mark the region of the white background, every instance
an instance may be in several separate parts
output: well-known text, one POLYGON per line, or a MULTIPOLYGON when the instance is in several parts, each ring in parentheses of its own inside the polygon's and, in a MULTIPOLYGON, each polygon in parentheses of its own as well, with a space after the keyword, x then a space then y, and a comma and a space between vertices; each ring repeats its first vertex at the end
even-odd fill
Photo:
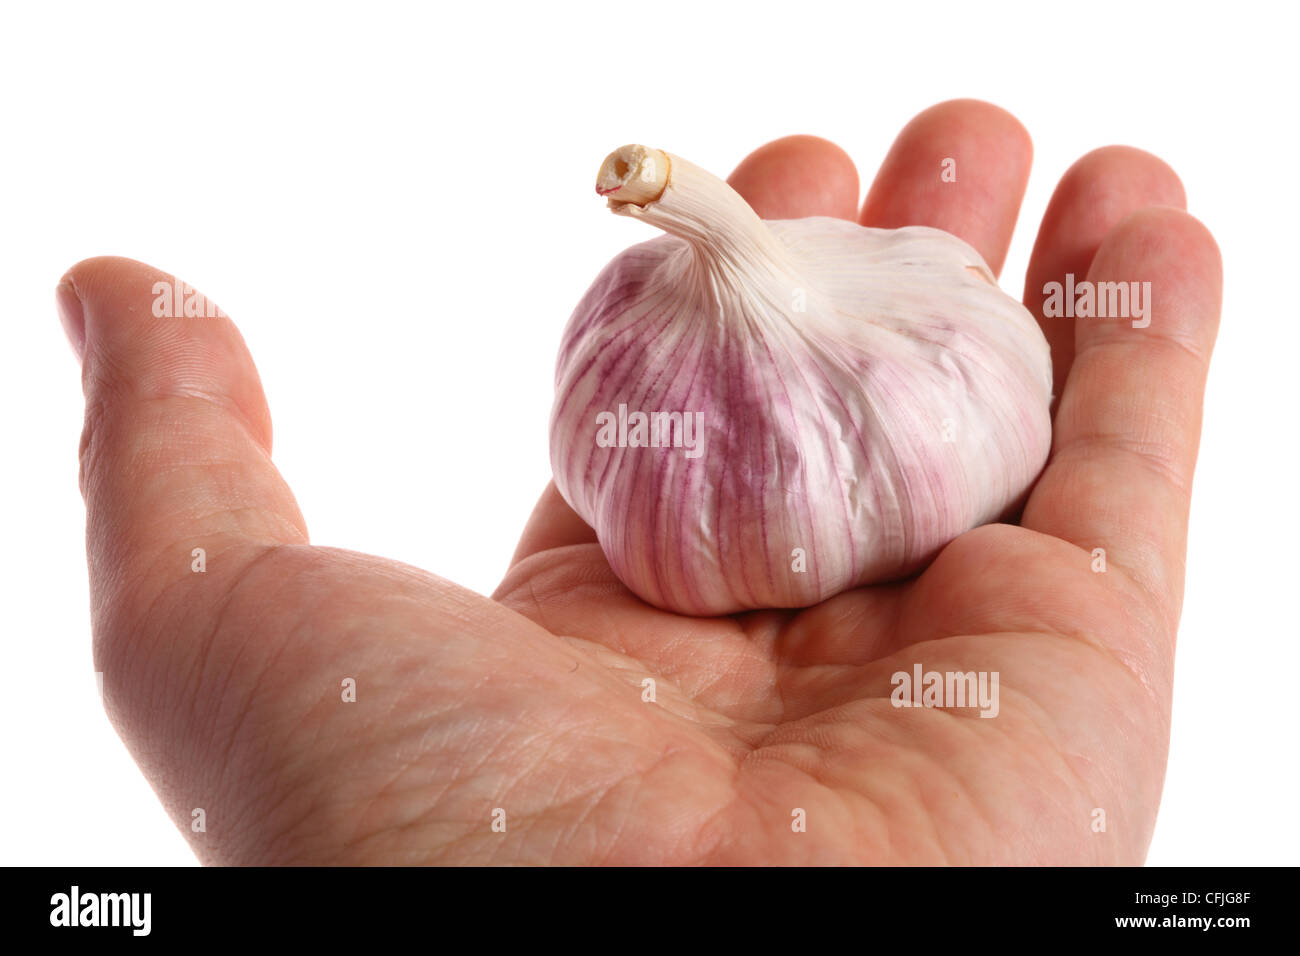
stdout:
POLYGON ((1013 111, 1034 135, 1037 162, 1003 281, 1018 296, 1036 225, 1059 175, 1085 151, 1113 142, 1140 146, 1171 162, 1186 184, 1191 210, 1217 233, 1227 269, 1224 323, 1210 382, 1192 517, 1187 596, 1179 643, 1172 755, 1149 864, 1298 862, 1295 752, 1295 509, 1296 175, 1294 28, 1272 20, 1286 5, 998 4, 745 3, 727 7, 657 1, 576 6, 217 4, 202 12, 180 5, 6 4, 0 18, 0 289, 4 290, 3 491, 0 863, 192 864, 194 859, 107 722, 95 693, 76 455, 82 413, 77 371, 54 312, 52 291, 63 270, 86 255, 119 254, 149 261, 197 285, 237 320, 257 360, 276 421, 276 461, 294 489, 317 543, 388 554, 489 594, 549 473, 546 436, 555 349, 568 312, 606 259, 650 230, 607 213, 591 188, 600 159, 624 141, 665 147, 725 176, 749 149, 785 134, 808 132, 835 140, 860 163, 864 192, 892 138, 915 112, 944 99, 972 95, 1013 111))

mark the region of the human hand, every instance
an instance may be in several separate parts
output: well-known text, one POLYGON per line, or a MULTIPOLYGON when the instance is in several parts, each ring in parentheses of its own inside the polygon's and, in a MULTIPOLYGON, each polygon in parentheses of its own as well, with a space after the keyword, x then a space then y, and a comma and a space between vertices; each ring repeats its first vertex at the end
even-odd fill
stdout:
MULTIPOLYGON (((1025 303, 1036 315, 1046 280, 1150 280, 1158 304, 1147 329, 1123 321, 1044 319, 1059 396, 1052 456, 1017 525, 989 525, 959 536, 914 580, 846 592, 814 608, 694 620, 644 605, 612 575, 591 531, 548 486, 492 600, 395 561, 309 545, 303 518, 270 458, 270 423, 257 374, 233 324, 225 319, 155 320, 147 308, 154 282, 172 277, 129 259, 93 259, 73 267, 58 291, 62 314, 82 358, 87 408, 82 454, 95 651, 109 715, 201 861, 224 863, 1140 863, 1151 837, 1167 753, 1175 634, 1181 603, 1187 515, 1205 378, 1220 311, 1221 262, 1207 230, 1184 212, 1182 186, 1164 163, 1134 149, 1111 148, 1088 154, 1065 175, 1047 211, 1029 267, 1025 303), (892 706, 891 674, 923 670, 998 672, 999 714, 892 706), (206 550, 206 573, 190 573, 192 548, 206 550), (356 679, 357 702, 341 701, 340 682, 356 679), (206 809, 207 832, 190 830, 194 807, 206 809), (1094 572, 1094 548, 1105 549, 1107 571, 1094 572)), ((932 225, 963 237, 1000 270, 1030 170, 1030 140, 1014 118, 989 105, 960 100, 926 110, 902 132, 869 193, 860 220, 871 226, 932 225), (958 182, 940 180, 943 158, 957 159, 958 182)), ((824 141, 796 136, 759 149, 730 180, 763 217, 856 216, 857 176, 845 154, 824 141)))

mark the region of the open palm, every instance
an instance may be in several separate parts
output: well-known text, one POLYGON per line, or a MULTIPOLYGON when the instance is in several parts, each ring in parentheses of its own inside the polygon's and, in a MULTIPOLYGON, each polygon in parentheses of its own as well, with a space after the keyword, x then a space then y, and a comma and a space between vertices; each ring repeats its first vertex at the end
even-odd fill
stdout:
MULTIPOLYGON (((60 312, 82 360, 87 409, 82 455, 96 656, 110 716, 201 860, 222 863, 1139 863, 1147 852, 1164 776, 1189 497, 1208 360, 1217 328, 1221 284, 1218 252, 1206 229, 1186 214, 1179 180, 1155 157, 1115 146, 1084 156, 1061 180, 1042 224, 1028 272, 1026 304, 1036 315, 1046 280, 1151 281, 1155 306, 1148 329, 1120 320, 1041 319, 1052 348, 1058 396, 1052 457, 1016 524, 983 526, 956 539, 914 580, 848 592, 810 609, 695 620, 645 606, 613 576, 591 531, 549 486, 540 501, 505 580, 491 600, 397 562, 311 545, 291 494, 270 462, 270 421, 254 366, 228 319, 156 320, 147 305, 164 273, 128 259, 88 259, 59 284, 60 312), (893 707, 891 674, 924 671, 998 672, 999 711, 893 707), (192 555, 201 547, 206 570, 193 574, 192 555)), ((959 100, 928 109, 904 129, 875 180, 859 218, 869 226, 937 225, 967 240, 1000 270, 1029 173, 1030 139, 1011 116, 987 104, 959 100), (958 181, 939 176, 951 157, 958 181)), ((824 140, 795 136, 760 149, 730 179, 763 217, 857 217, 858 177, 846 155, 824 140)))

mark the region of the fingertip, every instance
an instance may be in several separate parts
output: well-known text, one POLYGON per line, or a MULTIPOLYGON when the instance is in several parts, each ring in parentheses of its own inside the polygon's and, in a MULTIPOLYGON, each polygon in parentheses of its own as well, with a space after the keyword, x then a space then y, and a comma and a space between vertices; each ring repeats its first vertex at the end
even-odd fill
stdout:
POLYGON ((91 298, 99 298, 123 284, 124 278, 137 271, 160 272, 149 264, 125 257, 105 255, 85 258, 69 267, 61 278, 59 286, 68 285, 83 302, 91 298))
POLYGON ((1151 283, 1151 332, 1140 326, 1130 329, 1127 322, 1081 322, 1076 324, 1076 346, 1082 349, 1086 344, 1129 334, 1148 334, 1180 343, 1208 362, 1220 319, 1223 280, 1222 255, 1218 243, 1206 225, 1180 207, 1153 204, 1131 212, 1114 226, 1099 246, 1087 276, 1094 281, 1121 279, 1151 283))
POLYGON ((1108 145, 1091 150, 1074 162, 1062 177, 1049 206, 1049 216, 1053 207, 1079 201, 1081 193, 1095 202, 1106 203, 1112 195, 1121 201, 1132 202, 1140 196, 1146 205, 1161 205, 1186 209, 1186 191, 1180 178, 1171 166, 1155 154, 1128 145, 1108 145))
POLYGON ((1189 268, 1200 270, 1212 265, 1214 272, 1221 272, 1222 258, 1217 241, 1207 226, 1199 219, 1181 207, 1165 204, 1153 204, 1133 211, 1118 223, 1103 243, 1103 247, 1123 243, 1137 243, 1145 251, 1165 250, 1172 254, 1195 257, 1195 261, 1187 263, 1189 268))
POLYGON ((997 140, 1001 146, 1010 150, 1008 159, 1018 160, 1027 171, 1033 159, 1033 142, 1029 131, 1011 112, 993 103, 973 98, 957 98, 938 103, 919 112, 902 131, 923 137, 944 132, 953 132, 968 136, 973 134, 997 140))
POLYGON ((85 346, 85 323, 83 306, 74 286, 66 276, 57 284, 55 291, 56 309, 64 332, 78 362, 83 362, 85 346))
POLYGON ((271 440, 270 418, 257 372, 238 329, 222 309, 193 286, 154 266, 125 257, 101 256, 79 261, 64 274, 56 293, 65 325, 72 324, 71 337, 83 363, 88 400, 97 394, 130 395, 143 399, 177 396, 201 396, 228 406, 240 416, 260 445, 269 452, 271 440))
POLYGON ((125 267, 148 268, 145 264, 121 257, 107 256, 98 256, 80 260, 64 272, 55 288, 56 307, 67 338, 79 362, 84 362, 87 342, 85 299, 102 294, 106 278, 125 267))
POLYGON ((1186 206, 1185 188, 1173 168, 1155 155, 1133 147, 1112 145, 1093 150, 1076 160, 1064 174, 1054 191, 1044 215, 1031 257, 1028 279, 1030 288, 1042 277, 1061 270, 1082 274, 1086 271, 1102 241, 1122 221, 1133 213, 1149 207, 1169 207, 1183 211, 1186 206))
POLYGON ((785 219, 824 216, 854 220, 859 194, 859 179, 855 165, 846 152, 831 141, 811 135, 791 135, 770 142, 750 153, 728 178, 728 182, 764 219, 785 219))

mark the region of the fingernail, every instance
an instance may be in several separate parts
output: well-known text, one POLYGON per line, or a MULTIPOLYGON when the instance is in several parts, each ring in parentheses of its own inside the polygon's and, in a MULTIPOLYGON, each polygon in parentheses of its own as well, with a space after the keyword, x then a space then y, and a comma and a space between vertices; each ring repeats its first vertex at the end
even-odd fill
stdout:
POLYGON ((85 345, 85 323, 83 306, 71 283, 65 280, 60 282, 56 289, 56 301, 59 314, 65 333, 79 362, 83 360, 85 345))

